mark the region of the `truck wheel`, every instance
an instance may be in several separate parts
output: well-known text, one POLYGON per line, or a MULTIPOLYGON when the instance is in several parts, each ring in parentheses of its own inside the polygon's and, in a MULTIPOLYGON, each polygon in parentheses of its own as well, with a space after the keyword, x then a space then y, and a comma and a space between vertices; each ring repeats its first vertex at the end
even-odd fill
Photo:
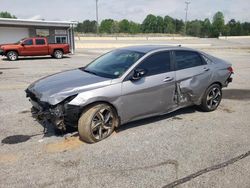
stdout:
POLYGON ((216 110, 220 103, 222 98, 222 93, 221 86, 217 84, 214 84, 207 88, 207 89, 202 99, 202 103, 201 103, 200 107, 203 111, 208 112, 216 110))
POLYGON ((57 59, 61 59, 63 57, 63 53, 62 50, 55 50, 53 54, 53 58, 54 57, 57 59))
POLYGON ((118 124, 119 122, 117 114, 115 110, 110 106, 106 104, 98 104, 94 106, 92 106, 84 111, 81 116, 78 122, 78 130, 81 140, 82 140, 88 143, 94 143, 102 140, 106 138, 111 135, 114 130, 114 129, 118 124))
POLYGON ((7 53, 7 57, 10 61, 14 61, 18 59, 18 53, 14 51, 10 51, 7 53))

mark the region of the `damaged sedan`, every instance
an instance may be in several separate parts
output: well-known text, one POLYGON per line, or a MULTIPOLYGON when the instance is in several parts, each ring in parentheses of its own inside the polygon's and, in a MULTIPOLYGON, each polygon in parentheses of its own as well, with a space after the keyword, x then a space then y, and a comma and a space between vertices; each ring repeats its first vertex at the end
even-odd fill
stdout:
POLYGON ((204 111, 210 112, 216 110, 220 103, 222 98, 222 88, 228 86, 232 79, 233 70, 230 63, 202 52, 187 48, 180 47, 158 46, 137 46, 118 49, 105 54, 98 58, 88 65, 84 67, 55 74, 41 79, 33 83, 27 88, 26 92, 32 104, 32 112, 36 118, 44 121, 48 121, 55 125, 57 129, 65 130, 70 127, 78 128, 79 134, 81 139, 89 143, 97 142, 106 138, 111 135, 115 128, 123 124, 140 119, 169 113, 181 108, 194 105, 198 106, 204 111))

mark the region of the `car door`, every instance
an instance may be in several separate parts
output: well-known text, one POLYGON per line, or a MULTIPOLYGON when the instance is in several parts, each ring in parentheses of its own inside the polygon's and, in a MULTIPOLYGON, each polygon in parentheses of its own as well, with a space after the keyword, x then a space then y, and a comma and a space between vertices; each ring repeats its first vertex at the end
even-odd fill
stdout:
POLYGON ((138 80, 130 80, 131 76, 133 72, 126 78, 122 84, 122 112, 123 122, 127 122, 149 116, 164 113, 169 109, 173 107, 174 103, 175 81, 175 73, 172 66, 170 52, 168 51, 164 51, 162 52, 158 52, 149 56, 137 66, 134 70, 145 70, 146 74, 142 78, 138 80))
POLYGON ((48 47, 46 43, 44 38, 39 38, 35 39, 34 51, 34 55, 48 55, 48 47))
POLYGON ((212 73, 210 65, 206 63, 206 62, 201 56, 198 52, 186 50, 175 50, 174 53, 174 57, 176 72, 176 77, 177 91, 179 91, 179 97, 181 98, 180 103, 193 103, 197 102, 203 94, 206 89, 209 85, 212 73))
POLYGON ((25 56, 32 56, 34 53, 35 52, 34 47, 34 43, 33 39, 27 39, 23 41, 22 44, 22 48, 20 50, 20 55, 25 56))

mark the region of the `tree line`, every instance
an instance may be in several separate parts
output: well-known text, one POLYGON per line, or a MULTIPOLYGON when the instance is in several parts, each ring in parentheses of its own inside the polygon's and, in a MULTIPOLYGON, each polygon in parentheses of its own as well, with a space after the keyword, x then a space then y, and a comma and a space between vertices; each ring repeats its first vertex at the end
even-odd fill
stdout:
MULTIPOLYGON (((156 16, 152 14, 147 15, 142 23, 138 23, 125 19, 118 21, 111 19, 106 19, 102 20, 99 26, 99 32, 108 34, 125 33, 132 34, 151 33, 155 33, 176 34, 193 36, 200 37, 217 37, 221 35, 226 36, 235 36, 250 35, 250 22, 244 22, 242 23, 233 19, 226 23, 222 12, 216 12, 211 21, 207 18, 203 20, 196 20, 188 21, 186 25, 183 20, 173 18, 169 16, 161 17, 163 16, 156 16)), ((81 33, 97 33, 97 25, 96 21, 86 20, 85 21, 78 23, 74 31, 81 33)), ((16 19, 17 17, 13 15, 8 12, 0 12, 0 18, 12 18, 16 19)))
MULTIPOLYGON (((197 20, 188 21, 186 25, 183 20, 173 18, 169 16, 161 17, 163 16, 156 16, 152 14, 147 15, 142 23, 138 23, 125 19, 118 21, 111 19, 106 19, 102 20, 99 26, 99 32, 102 34, 107 34, 126 33, 130 34, 149 33, 154 33, 177 34, 185 35, 200 37, 217 37, 221 35, 226 36, 233 36, 250 35, 250 22, 244 22, 242 23, 233 19, 226 23, 222 12, 217 12, 211 20, 207 18, 203 20, 197 20)), ((83 33, 97 33, 97 26, 96 21, 86 20, 76 25, 78 26, 74 29, 78 32, 83 33)))

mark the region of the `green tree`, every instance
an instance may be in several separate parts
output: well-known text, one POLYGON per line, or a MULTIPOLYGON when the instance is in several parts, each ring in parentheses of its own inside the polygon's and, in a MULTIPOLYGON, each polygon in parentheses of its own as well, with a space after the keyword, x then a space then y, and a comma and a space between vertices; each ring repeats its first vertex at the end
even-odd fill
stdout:
POLYGON ((155 16, 151 14, 149 14, 144 20, 142 24, 142 29, 144 33, 156 33, 157 31, 157 20, 156 16, 155 16))
POLYGON ((156 19, 157 25, 156 32, 159 33, 164 33, 164 20, 161 16, 157 16, 156 19))
POLYGON ((116 22, 112 19, 106 19, 102 21, 100 25, 100 28, 99 29, 101 33, 107 33, 109 34, 113 33, 113 29, 112 29, 114 26, 114 22, 116 22))
POLYGON ((123 19, 123 20, 119 22, 119 28, 121 33, 129 33, 130 28, 130 24, 128 20, 127 19, 123 19))
POLYGON ((181 20, 175 19, 175 33, 184 33, 184 27, 185 25, 183 21, 181 20))
POLYGON ((227 23, 224 27, 223 31, 222 35, 223 33, 223 36, 230 36, 230 28, 228 24, 227 23))
POLYGON ((199 36, 201 35, 201 31, 202 25, 201 21, 197 20, 192 21, 187 23, 187 34, 193 36, 199 36))
POLYGON ((95 33, 96 31, 96 21, 84 20, 86 21, 81 22, 83 23, 78 23, 75 29, 75 31, 85 33, 95 33))
POLYGON ((14 15, 12 15, 8 12, 6 11, 4 12, 0 12, 0 18, 11 18, 16 19, 18 18, 14 15))
POLYGON ((244 33, 243 30, 242 26, 240 22, 236 22, 235 19, 231 19, 228 23, 227 25, 229 29, 229 34, 233 36, 242 35, 244 33))
POLYGON ((129 29, 129 33, 134 34, 140 33, 141 31, 141 25, 132 21, 130 21, 129 26, 130 24, 129 29))
POLYGON ((250 35, 250 23, 249 22, 245 22, 241 24, 242 28, 242 34, 245 35, 250 35))
POLYGON ((167 33, 174 33, 176 29, 175 24, 175 22, 173 18, 169 16, 165 16, 164 19, 164 32, 167 33))
POLYGON ((211 30, 212 26, 210 21, 207 17, 202 23, 201 34, 200 33, 201 37, 210 37, 211 33, 211 30))
POLYGON ((213 37, 217 37, 221 35, 224 29, 225 24, 224 17, 223 13, 222 12, 218 12, 213 16, 212 31, 212 35, 213 37))
POLYGON ((114 21, 111 26, 111 33, 119 33, 120 32, 119 23, 118 21, 114 21))

